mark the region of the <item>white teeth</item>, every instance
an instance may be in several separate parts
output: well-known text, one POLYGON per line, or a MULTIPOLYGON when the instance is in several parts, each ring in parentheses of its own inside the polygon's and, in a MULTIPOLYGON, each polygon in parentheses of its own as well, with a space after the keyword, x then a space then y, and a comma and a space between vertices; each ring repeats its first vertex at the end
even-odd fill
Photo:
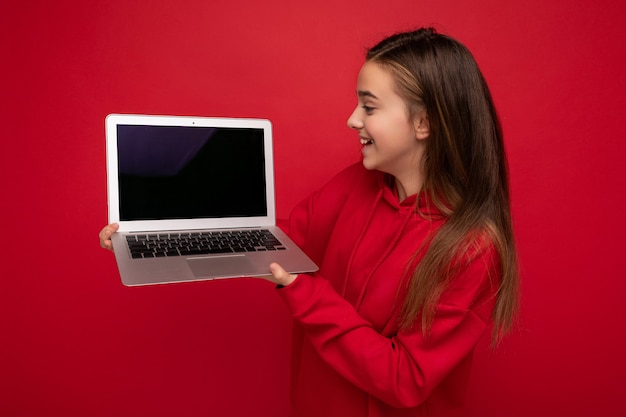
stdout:
POLYGON ((361 138, 360 141, 361 144, 364 145, 364 146, 372 143, 372 140, 368 140, 368 139, 361 138))

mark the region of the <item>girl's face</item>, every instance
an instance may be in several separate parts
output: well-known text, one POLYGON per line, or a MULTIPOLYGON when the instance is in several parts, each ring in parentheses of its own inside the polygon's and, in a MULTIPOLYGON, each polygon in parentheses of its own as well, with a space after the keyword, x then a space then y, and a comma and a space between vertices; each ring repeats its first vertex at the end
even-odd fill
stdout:
POLYGON ((376 62, 365 62, 359 74, 357 84, 358 105, 351 115, 348 120, 348 126, 358 132, 362 147, 363 163, 366 168, 371 170, 375 169, 392 175, 401 182, 413 179, 420 174, 420 163, 428 134, 428 124, 425 112, 421 112, 416 115, 415 120, 410 120, 408 109, 404 99, 395 92, 395 83, 391 74, 376 62))

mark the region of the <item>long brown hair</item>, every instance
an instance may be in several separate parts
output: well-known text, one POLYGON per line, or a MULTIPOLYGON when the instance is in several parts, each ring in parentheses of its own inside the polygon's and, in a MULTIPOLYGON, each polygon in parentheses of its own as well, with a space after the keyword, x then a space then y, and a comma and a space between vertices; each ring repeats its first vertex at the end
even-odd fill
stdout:
POLYGON ((410 328, 421 314, 422 329, 426 332, 430 330, 439 298, 453 278, 455 260, 462 258, 463 254, 484 242, 485 236, 493 243, 499 256, 500 276, 492 319, 494 323, 493 339, 496 343, 512 326, 519 302, 519 283, 517 259, 511 218, 507 163, 504 148, 502 131, 489 89, 470 51, 457 41, 430 28, 393 35, 385 39, 368 51, 366 60, 378 63, 395 77, 397 92, 405 99, 411 118, 420 109, 426 109, 430 126, 430 133, 422 163, 425 180, 422 190, 440 210, 447 219, 427 245, 425 254, 415 254, 421 258, 409 282, 408 293, 403 305, 400 326, 404 329, 410 328))

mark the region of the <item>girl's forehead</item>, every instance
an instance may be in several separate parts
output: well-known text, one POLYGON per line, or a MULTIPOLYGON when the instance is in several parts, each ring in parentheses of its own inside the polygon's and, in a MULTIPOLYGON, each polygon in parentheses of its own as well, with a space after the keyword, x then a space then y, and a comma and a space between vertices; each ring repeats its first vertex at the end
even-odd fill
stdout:
POLYGON ((360 71, 357 82, 358 86, 369 86, 370 88, 385 89, 392 89, 394 84, 394 79, 390 72, 381 65, 375 62, 368 61, 363 64, 360 71))

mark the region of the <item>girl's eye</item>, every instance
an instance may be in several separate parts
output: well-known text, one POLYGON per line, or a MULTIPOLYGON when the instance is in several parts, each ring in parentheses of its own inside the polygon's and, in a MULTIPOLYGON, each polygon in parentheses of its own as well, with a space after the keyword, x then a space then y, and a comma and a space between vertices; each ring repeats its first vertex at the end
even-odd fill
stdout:
POLYGON ((374 108, 366 105, 364 105, 361 107, 365 110, 366 114, 371 114, 374 110, 374 108))

